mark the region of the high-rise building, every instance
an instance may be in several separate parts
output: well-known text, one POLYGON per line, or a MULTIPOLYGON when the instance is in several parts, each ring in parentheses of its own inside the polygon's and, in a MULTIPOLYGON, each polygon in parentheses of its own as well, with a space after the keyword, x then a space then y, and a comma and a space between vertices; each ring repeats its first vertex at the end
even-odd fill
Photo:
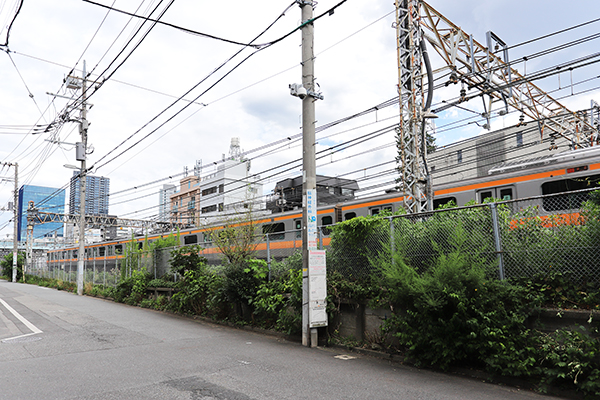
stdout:
POLYGON ((171 209, 170 195, 176 193, 177 189, 175 185, 169 184, 165 184, 159 192, 159 200, 158 221, 167 222, 170 220, 170 207, 171 209))
MULTIPOLYGON (((85 215, 108 215, 109 209, 109 189, 110 179, 105 177, 101 177, 86 175, 85 215)), ((72 214, 79 214, 80 208, 80 180, 78 171, 74 171, 73 176, 70 182, 69 213, 72 214)))
MULTIPOLYGON (((32 200, 36 209, 41 212, 64 213, 65 205, 65 189, 60 189, 47 187, 28 185, 23 185, 19 190, 18 215, 18 237, 19 241, 25 241, 27 233, 27 210, 29 206, 29 202, 32 200)), ((62 237, 64 233, 62 222, 51 222, 42 224, 35 224, 33 231, 33 239, 37 239, 45 237, 54 237, 52 236, 62 237)))

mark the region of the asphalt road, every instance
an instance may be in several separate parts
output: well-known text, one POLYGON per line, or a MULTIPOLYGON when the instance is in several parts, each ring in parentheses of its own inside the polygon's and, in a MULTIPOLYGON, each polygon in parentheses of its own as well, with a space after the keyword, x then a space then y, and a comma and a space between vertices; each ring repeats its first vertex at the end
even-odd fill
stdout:
POLYGON ((413 368, 366 356, 341 352, 335 349, 305 348, 299 344, 255 333, 192 320, 168 314, 40 287, 0 281, 0 399, 104 399, 224 399, 231 400, 264 399, 377 399, 501 400, 546 399, 550 397, 508 387, 413 368))

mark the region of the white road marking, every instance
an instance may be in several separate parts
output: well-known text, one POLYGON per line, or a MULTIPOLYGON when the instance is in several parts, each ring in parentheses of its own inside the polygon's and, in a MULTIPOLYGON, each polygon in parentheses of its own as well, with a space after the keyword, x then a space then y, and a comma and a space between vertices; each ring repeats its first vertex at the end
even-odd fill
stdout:
POLYGON ((32 333, 16 336, 11 338, 3 339, 2 342, 5 342, 24 337, 33 335, 38 334, 43 332, 30 322, 21 315, 3 300, 0 298, 0 303, 20 321, 30 330, 32 331, 32 333))
POLYGON ((339 359, 344 360, 348 360, 354 359, 358 358, 353 356, 347 355, 337 355, 333 357, 339 359))

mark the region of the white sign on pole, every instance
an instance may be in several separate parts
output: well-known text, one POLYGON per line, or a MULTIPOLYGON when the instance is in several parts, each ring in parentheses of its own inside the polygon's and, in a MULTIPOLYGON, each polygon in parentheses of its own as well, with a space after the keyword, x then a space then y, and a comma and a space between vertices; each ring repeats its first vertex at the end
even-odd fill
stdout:
POLYGON ((317 191, 313 189, 306 190, 306 200, 307 218, 307 239, 308 241, 307 246, 308 250, 315 250, 318 248, 317 243, 318 243, 317 234, 317 191))
POLYGON ((311 250, 309 253, 309 322, 311 328, 327 326, 328 322, 326 307, 327 286, 326 283, 326 261, 325 250, 311 250))

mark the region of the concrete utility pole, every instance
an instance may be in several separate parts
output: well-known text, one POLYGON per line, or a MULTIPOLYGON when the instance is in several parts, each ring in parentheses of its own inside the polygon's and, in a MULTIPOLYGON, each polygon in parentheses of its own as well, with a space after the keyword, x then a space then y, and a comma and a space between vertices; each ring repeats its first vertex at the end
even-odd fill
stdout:
MULTIPOLYGON (((317 202, 316 179, 315 122, 315 100, 314 96, 306 95, 302 100, 303 162, 303 247, 302 251, 303 257, 303 296, 302 319, 302 344, 306 346, 310 345, 317 346, 317 328, 310 329, 309 312, 309 251, 317 249, 317 202)), ((314 92, 314 40, 313 36, 314 28, 313 22, 305 23, 313 18, 313 1, 298 0, 302 13, 302 62, 302 86, 309 92, 314 92)))
POLYGON ((5 162, 0 164, 0 165, 9 167, 13 166, 15 169, 14 187, 13 210, 13 259, 12 278, 12 282, 16 282, 17 278, 18 258, 18 226, 19 222, 18 213, 19 187, 18 189, 18 164, 16 163, 5 162))
POLYGON ((14 234, 13 243, 13 263, 12 278, 12 282, 16 282, 17 278, 18 260, 18 203, 19 198, 18 179, 18 164, 14 163, 15 170, 14 195, 14 203, 13 207, 14 215, 14 223, 13 236, 14 234))
POLYGON ((27 222, 26 245, 26 261, 23 268, 23 282, 25 282, 25 275, 30 266, 32 266, 33 254, 32 245, 33 247, 33 231, 34 227, 35 215, 36 210, 33 201, 29 201, 27 212, 27 222))
POLYGON ((84 59, 83 64, 82 91, 81 122, 80 123, 81 143, 78 143, 76 149, 76 160, 81 161, 80 180, 80 204, 79 227, 79 244, 78 257, 77 280, 77 291, 78 295, 83 295, 83 282, 85 266, 85 212, 86 190, 86 162, 87 140, 87 134, 88 126, 86 104, 86 63, 84 59))
POLYGON ((17 278, 17 271, 18 265, 17 261, 18 255, 18 226, 19 222, 18 215, 18 202, 19 198, 18 179, 18 163, 4 162, 0 164, 0 165, 15 168, 14 188, 13 209, 13 228, 14 226, 13 235, 13 261, 12 278, 12 282, 16 282, 17 278))

